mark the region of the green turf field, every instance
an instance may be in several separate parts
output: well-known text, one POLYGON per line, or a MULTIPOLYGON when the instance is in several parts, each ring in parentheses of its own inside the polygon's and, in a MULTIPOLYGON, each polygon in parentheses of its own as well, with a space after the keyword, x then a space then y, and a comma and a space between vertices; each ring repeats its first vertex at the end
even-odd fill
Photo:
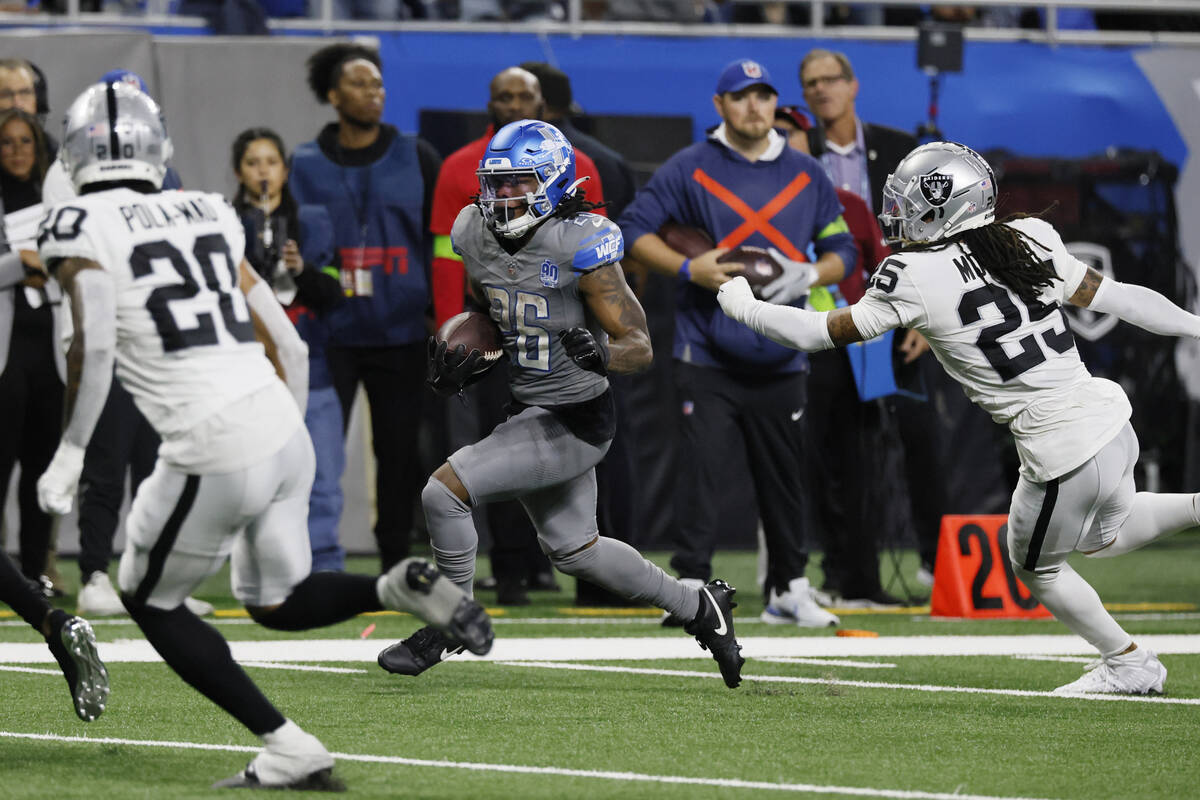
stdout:
MULTIPOLYGON (((279 707, 339 755, 337 771, 358 798, 641 798, 843 797, 1180 798, 1200 796, 1200 580, 1200 533, 1192 533, 1120 559, 1072 562, 1111 606, 1143 610, 1115 612, 1131 634, 1177 648, 1161 657, 1170 671, 1167 695, 1153 702, 1052 697, 1044 693, 1080 675, 1083 650, 1039 661, 1012 655, 944 655, 969 643, 1007 643, 1036 652, 1035 636, 1063 637, 1066 629, 1054 621, 932 621, 924 611, 843 614, 843 627, 875 631, 879 639, 859 640, 759 623, 752 553, 721 553, 716 572, 742 588, 736 620, 739 637, 756 643, 760 652, 795 649, 799 656, 750 657, 740 689, 725 689, 710 658, 644 657, 686 639, 681 632, 661 629, 650 611, 581 613, 570 606, 570 579, 562 578, 564 593, 535 593, 532 607, 495 610, 498 660, 455 659, 415 679, 386 675, 370 661, 374 652, 413 630, 413 619, 382 613, 306 634, 268 632, 236 615, 224 575, 209 581, 196 593, 225 612, 214 621, 236 649, 256 640, 275 654, 245 668, 279 707), (834 654, 830 650, 857 642, 909 655, 834 654), (337 661, 315 655, 313 639, 333 640, 337 661), (530 663, 525 653, 553 653, 530 663)), ((208 785, 241 769, 258 741, 158 663, 112 662, 110 707, 97 722, 85 726, 72 715, 64 683, 51 663, 11 663, 5 646, 40 642, 34 632, 10 616, 0 618, 0 798, 181 798, 221 796, 208 785)), ((96 625, 102 655, 136 647, 141 635, 127 620, 96 625)), ((916 570, 908 555, 901 572, 916 570)), ((365 558, 352 567, 369 572, 365 558)))

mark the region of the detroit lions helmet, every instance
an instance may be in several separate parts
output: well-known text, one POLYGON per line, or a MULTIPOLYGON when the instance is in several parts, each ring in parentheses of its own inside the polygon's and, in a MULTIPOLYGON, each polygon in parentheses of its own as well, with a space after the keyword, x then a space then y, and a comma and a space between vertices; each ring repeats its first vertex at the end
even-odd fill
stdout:
POLYGON ((161 110, 152 98, 128 82, 120 81, 94 84, 85 90, 72 104, 66 113, 60 158, 77 191, 89 184, 116 181, 147 181, 160 189, 172 150, 161 110))
POLYGON ((991 223, 995 220, 996 183, 992 169, 978 153, 963 145, 950 142, 932 142, 916 148, 901 161, 884 185, 881 212, 878 216, 885 238, 890 242, 932 242, 947 238, 963 231, 991 223))
POLYGON ((498 234, 510 238, 519 238, 550 215, 563 199, 572 195, 580 181, 576 180, 576 162, 574 149, 559 130, 551 124, 535 120, 520 120, 504 126, 490 140, 476 172, 480 185, 479 205, 487 226, 498 234), (502 187, 511 186, 522 177, 535 179, 536 188, 521 195, 497 196, 502 187), (524 208, 509 209, 508 202, 524 199, 524 208))

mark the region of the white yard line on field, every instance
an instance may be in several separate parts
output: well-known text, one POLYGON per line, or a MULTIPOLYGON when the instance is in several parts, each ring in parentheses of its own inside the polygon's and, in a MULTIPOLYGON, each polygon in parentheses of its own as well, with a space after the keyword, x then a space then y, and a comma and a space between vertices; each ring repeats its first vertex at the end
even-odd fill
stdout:
MULTIPOLYGON (((893 689, 939 693, 961 693, 1080 700, 1115 701, 1189 705, 1200 705, 1200 698, 1178 698, 1150 696, 1070 694, 1060 695, 1045 691, 1002 689, 848 680, 833 678, 815 678, 792 676, 762 675, 742 673, 742 681, 811 684, 865 688, 893 689)), ((507 666, 582 671, 679 677, 720 678, 720 674, 714 671, 706 672, 577 664, 558 662, 505 662, 507 666)))
MULTIPOLYGON (((1034 798, 1008 797, 963 793, 811 784, 781 783, 724 778, 713 778, 673 775, 658 775, 619 771, 585 770, 557 767, 451 761, 357 754, 332 753, 337 760, 473 771, 583 778, 627 782, 715 787, 825 795, 846 795, 879 798, 898 798, 902 800, 1034 800, 1034 798)), ((0 737, 79 744, 114 745, 252 753, 259 752, 257 747, 186 742, 71 736, 0 731, 0 737)))
POLYGON ((897 664, 885 662, 870 662, 841 659, 823 658, 779 657, 765 657, 756 660, 775 663, 794 664, 802 664, 822 666, 839 666, 851 668, 870 669, 886 669, 895 668, 897 664))
POLYGON ((275 662, 251 661, 240 661, 241 666, 267 669, 346 674, 369 674, 369 670, 353 668, 335 667, 275 662))
MULTIPOLYGON (((983 636, 883 636, 874 638, 821 636, 740 637, 744 655, 752 659, 775 658, 862 658, 1041 655, 1094 656, 1094 651, 1083 639, 1071 635, 983 636)), ((465 654, 454 659, 461 664, 477 661, 625 661, 679 659, 711 659, 690 636, 632 637, 581 637, 497 638, 491 653, 483 659, 465 654)), ((229 641, 234 656, 238 661, 293 663, 375 663, 379 650, 392 642, 388 638, 348 639, 229 641)), ((100 655, 108 663, 138 662, 155 663, 162 660, 145 639, 119 638, 111 641, 100 639, 100 655)), ((1137 642, 1161 655, 1200 654, 1200 634, 1137 636, 1137 642)), ((53 664, 55 660, 44 643, 0 643, 0 664, 53 664)))
POLYGON ((47 669, 1 665, 0 666, 0 671, 16 672, 41 674, 62 676, 61 670, 57 669, 47 669))

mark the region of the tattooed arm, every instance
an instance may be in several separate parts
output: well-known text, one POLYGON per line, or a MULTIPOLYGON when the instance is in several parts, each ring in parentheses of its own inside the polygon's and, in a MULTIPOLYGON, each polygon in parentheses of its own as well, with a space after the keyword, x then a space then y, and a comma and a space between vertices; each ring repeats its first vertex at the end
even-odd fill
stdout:
POLYGON ((73 338, 67 357, 66 387, 64 400, 65 422, 62 437, 53 457, 37 482, 38 502, 44 511, 58 515, 66 514, 71 510, 81 474, 85 450, 106 400, 112 380, 116 338, 116 291, 111 276, 94 261, 82 258, 66 258, 51 264, 52 270, 70 301, 73 324, 73 338))
POLYGON ((595 269, 580 278, 579 287, 588 311, 600 324, 609 337, 607 367, 609 371, 624 374, 640 372, 648 368, 652 362, 653 354, 644 310, 626 282, 620 263, 615 263, 595 269))
POLYGON ((1072 304, 1100 313, 1110 313, 1125 321, 1158 335, 1200 338, 1200 318, 1184 310, 1155 290, 1134 284, 1127 284, 1106 278, 1100 273, 1090 267, 1079 286, 1069 299, 1072 304))
POLYGON ((838 346, 860 341, 865 338, 860 332, 852 316, 850 307, 843 307, 830 312, 817 312, 795 307, 764 302, 755 298, 745 277, 739 277, 720 286, 717 300, 726 315, 774 341, 789 347, 810 352, 829 349, 838 346))
POLYGON ((94 261, 82 258, 66 258, 57 264, 54 274, 69 298, 72 317, 73 335, 66 359, 66 382, 64 398, 64 440, 79 447, 86 447, 106 399, 112 378, 115 353, 116 310, 115 291, 111 277, 94 261))

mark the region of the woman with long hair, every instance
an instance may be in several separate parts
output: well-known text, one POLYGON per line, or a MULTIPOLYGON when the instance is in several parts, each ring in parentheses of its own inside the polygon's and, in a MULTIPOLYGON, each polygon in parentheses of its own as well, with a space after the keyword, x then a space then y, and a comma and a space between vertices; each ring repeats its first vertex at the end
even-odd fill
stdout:
MULTIPOLYGON (((6 421, 10 434, 0 438, 0 510, 4 507, 12 469, 19 462, 21 468, 18 486, 20 565, 24 576, 42 583, 47 592, 60 592, 45 576, 52 531, 52 518, 38 507, 35 483, 51 460, 61 433, 64 385, 56 365, 53 309, 61 302, 61 291, 41 273, 27 269, 24 277, 0 290, 0 417, 6 421)), ((41 188, 49 161, 44 133, 33 116, 14 107, 0 112, 0 192, 4 213, 8 214, 41 204, 41 188)))
POLYGON ((232 146, 232 166, 239 185, 231 202, 241 217, 246 234, 246 259, 273 287, 309 348, 310 387, 305 419, 317 457, 317 468, 310 498, 309 529, 314 571, 343 569, 345 553, 337 538, 343 500, 340 485, 344 462, 342 438, 342 413, 324 353, 328 335, 324 314, 344 299, 338 279, 325 270, 337 273, 328 264, 332 263, 332 229, 324 207, 298 207, 288 188, 287 152, 280 136, 269 128, 255 127, 238 134, 232 146))

